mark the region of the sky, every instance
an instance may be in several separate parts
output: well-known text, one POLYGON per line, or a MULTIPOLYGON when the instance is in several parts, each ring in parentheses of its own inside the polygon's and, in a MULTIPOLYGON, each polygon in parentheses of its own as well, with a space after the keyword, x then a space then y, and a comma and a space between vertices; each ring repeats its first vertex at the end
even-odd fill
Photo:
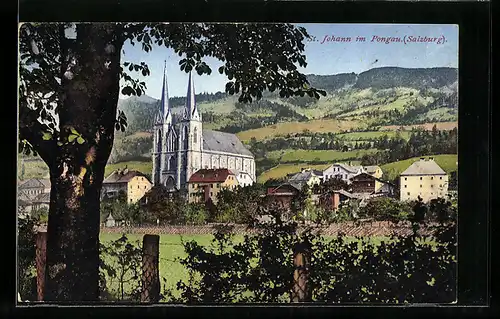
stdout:
MULTIPOLYGON (((315 40, 306 44, 304 53, 308 64, 306 68, 298 68, 302 73, 307 74, 327 75, 342 73, 359 73, 373 68, 390 66, 410 68, 449 67, 458 68, 458 25, 358 24, 296 24, 304 27, 315 40), (419 37, 438 38, 433 42, 427 43, 410 41, 419 37), (407 42, 395 42, 385 43, 382 38, 397 37, 407 42), (351 38, 351 42, 328 41, 333 37, 351 38), (365 41, 356 41, 357 37, 364 37, 365 41)), ((144 52, 137 44, 133 46, 127 42, 123 47, 122 56, 122 62, 129 61, 136 63, 144 61, 148 64, 151 74, 146 77, 138 76, 141 81, 145 81, 147 86, 146 95, 159 99, 161 95, 161 89, 164 65, 166 59, 169 91, 170 97, 186 95, 188 76, 184 71, 180 71, 179 64, 180 57, 171 50, 164 47, 154 46, 152 51, 148 53, 144 52)), ((228 80, 224 75, 220 75, 217 70, 223 63, 213 58, 205 60, 212 69, 212 75, 200 75, 193 73, 196 93, 224 91, 225 84, 228 80)), ((128 98, 123 95, 119 98, 128 98)))

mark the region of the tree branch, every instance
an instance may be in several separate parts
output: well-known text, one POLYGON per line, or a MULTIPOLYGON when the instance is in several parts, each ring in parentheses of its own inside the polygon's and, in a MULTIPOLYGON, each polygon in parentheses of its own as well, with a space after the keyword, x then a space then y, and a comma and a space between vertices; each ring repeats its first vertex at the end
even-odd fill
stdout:
POLYGON ((34 149, 51 169, 54 162, 57 146, 55 139, 45 140, 41 137, 46 128, 44 125, 37 121, 34 121, 28 125, 23 125, 20 118, 19 135, 19 141, 26 140, 32 145, 34 149))

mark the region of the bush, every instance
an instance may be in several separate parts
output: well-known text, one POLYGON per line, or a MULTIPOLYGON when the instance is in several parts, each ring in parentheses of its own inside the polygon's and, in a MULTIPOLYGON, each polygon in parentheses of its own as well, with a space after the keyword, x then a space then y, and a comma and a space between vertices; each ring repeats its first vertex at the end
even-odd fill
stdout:
POLYGON ((407 220, 411 212, 411 208, 408 203, 398 201, 392 198, 382 197, 371 199, 365 207, 360 208, 359 214, 361 217, 365 217, 372 218, 376 220, 390 220, 396 222, 403 220, 407 220))
POLYGON ((187 282, 179 281, 177 286, 181 291, 181 297, 175 297, 166 290, 164 294, 169 301, 193 303, 274 302, 290 302, 290 293, 294 284, 293 273, 295 269, 293 265, 294 251, 301 245, 308 248, 304 253, 310 256, 308 287, 309 301, 325 303, 355 302, 405 303, 416 302, 453 302, 456 298, 456 224, 454 219, 443 218, 430 237, 419 234, 428 207, 420 202, 416 202, 410 218, 414 232, 409 236, 394 236, 376 245, 366 238, 357 238, 354 242, 340 234, 331 241, 309 229, 299 230, 296 222, 285 222, 279 217, 284 213, 277 209, 270 211, 274 222, 255 225, 260 232, 254 235, 246 235, 241 243, 232 242, 232 234, 220 231, 216 233, 210 247, 203 247, 192 241, 184 244, 187 256, 180 261, 189 270, 190 278, 187 282))
POLYGON ((38 222, 31 217, 18 218, 18 241, 17 245, 18 257, 18 291, 23 301, 28 300, 36 300, 37 297, 35 261, 36 255, 36 232, 35 227, 38 226, 38 222))
POLYGON ((208 219, 208 214, 206 208, 201 204, 186 204, 183 210, 184 222, 185 224, 198 225, 202 225, 206 223, 208 219))
POLYGON ((48 209, 45 207, 43 207, 32 211, 31 214, 32 218, 36 220, 38 222, 42 224, 46 224, 48 221, 48 209))
POLYGON ((142 249, 139 242, 131 243, 124 234, 121 238, 106 244, 100 243, 100 278, 101 300, 116 300, 140 301, 141 285, 141 277, 142 249))

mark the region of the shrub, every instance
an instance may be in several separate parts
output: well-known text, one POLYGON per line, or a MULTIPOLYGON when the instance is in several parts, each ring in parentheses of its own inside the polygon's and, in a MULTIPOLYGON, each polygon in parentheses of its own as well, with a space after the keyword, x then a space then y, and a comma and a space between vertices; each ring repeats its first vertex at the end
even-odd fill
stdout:
POLYGON ((38 226, 38 222, 32 217, 27 216, 24 218, 18 218, 18 238, 17 242, 18 260, 18 291, 21 296, 22 300, 36 300, 37 297, 36 282, 35 260, 36 256, 36 232, 35 227, 38 226))
POLYGON ((456 224, 453 219, 443 218, 430 237, 422 236, 420 230, 428 207, 420 202, 416 202, 410 217, 414 232, 409 236, 393 236, 377 245, 366 238, 357 238, 353 241, 340 234, 336 238, 329 240, 307 228, 299 230, 295 221, 281 221, 282 212, 276 209, 269 212, 273 217, 273 222, 255 225, 259 231, 256 235, 246 235, 240 244, 231 240, 232 234, 225 232, 216 232, 211 247, 203 247, 192 241, 184 244, 187 256, 180 261, 190 272, 190 281, 179 281, 177 286, 181 293, 181 297, 174 297, 166 290, 165 295, 169 301, 195 303, 215 302, 220 303, 245 302, 289 302, 293 284, 293 263, 294 251, 299 244, 309 248, 310 261, 308 282, 310 301, 325 303, 354 302, 404 303, 416 302, 453 302, 456 298, 456 224))
POLYGON ((131 243, 125 234, 123 236, 116 240, 106 244, 100 243, 100 279, 101 299, 106 300, 139 301, 141 289, 141 274, 142 250, 139 242, 131 243))

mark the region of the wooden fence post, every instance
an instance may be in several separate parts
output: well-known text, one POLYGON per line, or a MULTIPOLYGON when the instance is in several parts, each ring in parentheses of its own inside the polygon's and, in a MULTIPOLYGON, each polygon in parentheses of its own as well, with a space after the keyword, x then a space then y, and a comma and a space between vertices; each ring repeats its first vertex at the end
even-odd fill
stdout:
POLYGON ((310 301, 311 294, 310 293, 310 288, 308 284, 308 280, 310 259, 311 252, 310 249, 310 245, 307 243, 301 243, 294 246, 294 263, 295 269, 293 275, 294 282, 292 290, 291 298, 293 303, 300 302, 305 302, 310 301))
POLYGON ((37 282, 37 301, 44 301, 45 278, 46 256, 47 234, 46 232, 38 232, 36 236, 36 260, 37 282))
POLYGON ((155 235, 145 234, 143 237, 143 248, 142 271, 142 283, 141 302, 155 303, 159 301, 160 290, 159 269, 159 235, 155 235))

